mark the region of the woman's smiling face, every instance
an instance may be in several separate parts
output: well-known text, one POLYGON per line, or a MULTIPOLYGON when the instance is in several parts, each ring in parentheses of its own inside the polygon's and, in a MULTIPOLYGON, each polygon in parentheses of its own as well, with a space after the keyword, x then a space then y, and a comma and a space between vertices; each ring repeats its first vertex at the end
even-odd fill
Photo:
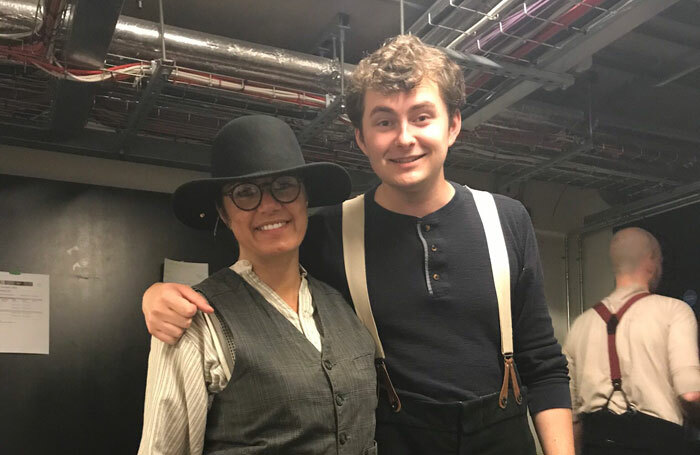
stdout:
MULTIPOLYGON (((226 194, 223 199, 224 220, 233 233, 239 245, 239 259, 245 259, 255 263, 277 255, 296 254, 306 232, 308 220, 307 211, 307 197, 303 185, 298 197, 294 201, 287 203, 278 202, 270 193, 269 184, 274 178, 267 177, 253 180, 251 182, 265 187, 259 206, 253 210, 243 210, 237 207, 226 194)), ((228 185, 223 188, 223 193, 228 193, 234 185, 228 185)))

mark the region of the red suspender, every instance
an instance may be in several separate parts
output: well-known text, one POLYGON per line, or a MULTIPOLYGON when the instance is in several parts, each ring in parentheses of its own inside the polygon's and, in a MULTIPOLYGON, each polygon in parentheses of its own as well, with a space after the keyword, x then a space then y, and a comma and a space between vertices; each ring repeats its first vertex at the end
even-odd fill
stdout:
POLYGON ((616 347, 616 342, 615 338, 617 326, 622 317, 632 304, 644 297, 651 294, 647 292, 643 292, 632 297, 623 305, 617 313, 612 314, 602 302, 597 303, 593 308, 601 317, 605 322, 607 326, 608 342, 608 350, 611 376, 611 380, 613 387, 613 391, 618 390, 622 391, 622 384, 619 360, 616 347))

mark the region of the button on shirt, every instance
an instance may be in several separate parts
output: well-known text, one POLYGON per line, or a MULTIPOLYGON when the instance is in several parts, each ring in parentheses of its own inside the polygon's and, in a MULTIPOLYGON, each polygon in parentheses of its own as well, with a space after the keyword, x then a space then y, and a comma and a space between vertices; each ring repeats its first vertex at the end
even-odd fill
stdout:
MULTIPOLYGON (((224 389, 230 379, 234 365, 227 365, 221 345, 208 315, 198 312, 193 319, 191 326, 175 346, 170 346, 153 337, 150 350, 144 412, 144 425, 139 454, 202 454, 207 413, 214 395, 224 389)), ((239 275, 257 291, 297 329, 306 337, 317 350, 321 352, 321 338, 313 316, 314 308, 305 270, 301 269, 301 281, 298 300, 298 314, 287 305, 284 300, 258 277, 249 261, 241 260, 232 265, 231 269, 239 275)))
MULTIPOLYGON (((616 344, 622 376, 622 387, 631 403, 639 411, 680 425, 684 421, 677 396, 685 393, 700 390, 700 367, 698 359, 697 326, 694 314, 688 305, 680 300, 658 295, 650 295, 639 300, 630 307, 621 319, 616 331, 616 344)), ((578 420, 580 414, 594 412, 603 408, 612 389, 608 352, 606 325, 600 316, 591 308, 577 318, 571 329, 564 348, 569 363, 574 419, 578 420)), ((617 289, 602 301, 612 313, 617 312, 629 298, 647 289, 632 286, 617 289)), ((626 412, 626 404, 621 392, 614 392, 608 409, 618 414, 626 412)))

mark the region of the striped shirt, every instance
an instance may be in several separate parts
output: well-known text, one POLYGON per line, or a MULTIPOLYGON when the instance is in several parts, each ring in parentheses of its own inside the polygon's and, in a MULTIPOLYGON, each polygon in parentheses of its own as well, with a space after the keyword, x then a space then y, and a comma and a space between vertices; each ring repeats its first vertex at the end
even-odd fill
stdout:
MULTIPOLYGON (((207 413, 215 394, 223 390, 229 382, 234 365, 227 365, 221 345, 208 315, 198 312, 192 320, 192 325, 175 346, 168 345, 152 336, 145 397, 143 432, 138 454, 201 454, 203 450, 207 413)), ((321 340, 313 315, 314 309, 305 271, 301 266, 301 281, 298 299, 298 313, 294 312, 284 300, 257 276, 248 260, 240 260, 230 267, 258 292, 308 339, 321 352, 321 340)))

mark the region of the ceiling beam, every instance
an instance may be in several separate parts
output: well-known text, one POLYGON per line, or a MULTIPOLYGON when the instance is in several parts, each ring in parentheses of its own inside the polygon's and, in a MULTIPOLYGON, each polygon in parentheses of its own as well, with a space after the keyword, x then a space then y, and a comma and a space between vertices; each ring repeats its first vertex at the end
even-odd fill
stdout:
POLYGON ((344 101, 341 97, 337 97, 334 101, 323 110, 300 131, 297 135, 298 140, 301 145, 306 144, 311 139, 317 135, 322 131, 336 119, 338 118, 342 111, 344 101))
POLYGON ((161 139, 150 137, 138 137, 131 145, 129 155, 123 155, 114 146, 118 139, 118 133, 85 128, 80 134, 57 143, 51 131, 38 128, 7 124, 0 124, 0 143, 36 149, 104 158, 131 161, 186 169, 201 170, 208 170, 210 161, 210 146, 190 142, 161 139))
POLYGON ((690 205, 700 203, 700 182, 695 182, 675 189, 641 199, 622 206, 613 207, 604 211, 584 217, 584 227, 576 233, 585 233, 630 222, 690 205))
POLYGON ((473 54, 467 54, 450 49, 444 48, 440 48, 459 65, 464 68, 509 78, 515 78, 537 82, 549 89, 564 89, 570 87, 575 81, 575 77, 564 72, 559 73, 548 71, 504 61, 496 62, 487 57, 473 54))
POLYGON ((499 184, 499 190, 503 191, 504 190, 511 185, 528 180, 540 173, 555 166, 560 163, 567 161, 581 154, 591 150, 595 146, 590 142, 586 142, 578 145, 571 150, 563 153, 543 163, 539 164, 532 168, 520 172, 513 176, 508 177, 503 182, 499 184))
MULTIPOLYGON (((55 142, 50 131, 38 128, 0 123, 0 144, 23 147, 40 150, 147 164, 202 171, 210 171, 211 146, 203 144, 141 136, 134 138, 128 155, 123 155, 111 145, 118 140, 118 132, 103 131, 86 128, 81 135, 70 138, 60 143, 55 142)), ((353 193, 363 192, 377 184, 378 179, 374 173, 359 170, 347 169, 352 181, 353 193)))
MULTIPOLYGON (((646 1, 625 2, 624 6, 608 14, 603 20, 599 20, 587 29, 587 33, 575 36, 559 49, 554 49, 544 54, 538 61, 537 67, 547 71, 564 72, 570 69, 586 58, 613 42, 678 1, 679 0, 644 0, 646 1)), ((501 93, 497 94, 486 104, 478 108, 466 109, 463 113, 462 128, 471 130, 506 109, 514 103, 522 99, 541 87, 541 83, 530 81, 522 81, 513 85, 501 93)))
MULTIPOLYGON (((695 144, 700 144, 700 132, 669 127, 645 121, 641 119, 626 118, 618 115, 601 112, 596 112, 594 117, 598 128, 611 128, 624 130, 644 135, 655 136, 695 144)), ((517 115, 533 116, 535 119, 540 118, 562 124, 562 120, 568 120, 576 122, 582 122, 586 120, 586 114, 583 110, 567 106, 563 106, 535 100, 526 99, 519 102, 515 105, 508 108, 504 113, 513 113, 517 115)))

